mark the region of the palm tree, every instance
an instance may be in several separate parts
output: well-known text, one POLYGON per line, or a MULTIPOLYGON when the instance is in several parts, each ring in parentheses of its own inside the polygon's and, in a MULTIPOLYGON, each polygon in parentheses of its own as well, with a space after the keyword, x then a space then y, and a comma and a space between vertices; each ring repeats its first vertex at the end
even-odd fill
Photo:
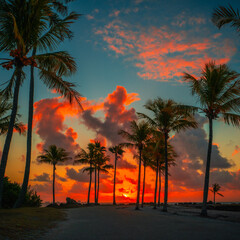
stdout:
MULTIPOLYGON (((68 29, 71 22, 78 18, 79 14, 71 13, 61 20, 54 9, 64 12, 64 5, 55 1, 46 0, 40 1, 20 1, 10 2, 1 0, 0 14, 3 16, 0 23, 2 25, 0 41, 0 50, 5 51, 11 51, 10 54, 14 59, 5 59, 1 65, 7 69, 15 67, 14 73, 3 92, 7 99, 10 95, 14 86, 14 92, 13 107, 11 117, 13 122, 16 116, 15 111, 17 107, 18 95, 20 84, 24 79, 23 66, 31 66, 31 71, 29 101, 28 133, 27 138, 27 145, 26 164, 24 178, 22 188, 18 200, 14 207, 19 207, 22 203, 25 197, 29 178, 31 155, 32 121, 33 115, 34 72, 34 68, 39 69, 39 76, 48 87, 57 90, 60 94, 69 99, 70 103, 74 98, 80 105, 80 95, 73 89, 74 84, 64 81, 61 77, 69 75, 76 70, 75 63, 71 56, 64 51, 37 55, 36 53, 38 49, 42 50, 52 49, 58 45, 63 39, 72 37, 72 32, 68 29), (32 57, 26 56, 32 51, 32 57), (11 29, 15 36, 12 36, 11 29)), ((5 143, 2 157, 0 173, 0 203, 1 201, 1 179, 4 174, 10 145, 12 136, 12 124, 9 128, 5 143)))
POLYGON ((142 152, 142 160, 144 169, 143 172, 143 180, 142 195, 142 199, 141 208, 143 208, 144 204, 145 187, 146 177, 146 169, 149 165, 150 167, 152 163, 152 155, 150 151, 149 152, 149 148, 148 146, 144 148, 142 152))
POLYGON ((89 182, 88 197, 87 203, 89 206, 90 202, 90 195, 91 187, 92 177, 92 173, 94 170, 94 168, 92 166, 94 158, 94 145, 93 143, 89 143, 87 148, 88 150, 88 152, 87 152, 83 149, 76 155, 75 159, 75 163, 87 164, 91 165, 83 170, 86 171, 88 171, 90 176, 89 182))
POLYGON ((53 165, 53 181, 52 185, 53 193, 53 205, 55 205, 55 174, 56 166, 58 163, 66 161, 71 159, 71 157, 69 157, 69 153, 64 149, 63 148, 59 148, 55 145, 50 145, 48 149, 44 149, 44 153, 43 154, 38 156, 37 159, 40 163, 48 163, 53 165))
POLYGON ((101 163, 102 159, 103 158, 106 151, 106 149, 103 145, 102 147, 100 141, 95 141, 94 144, 94 159, 93 163, 95 175, 95 205, 99 204, 98 203, 98 199, 99 183, 99 164, 101 163))
POLYGON ((153 113, 154 117, 152 118, 142 113, 138 113, 139 117, 146 119, 151 125, 164 135, 164 144, 165 166, 165 187, 164 202, 163 211, 167 212, 168 189, 168 141, 170 132, 174 131, 178 132, 190 128, 196 128, 197 124, 192 115, 192 114, 182 110, 177 107, 177 103, 172 100, 162 100, 161 98, 157 98, 155 101, 150 100, 145 104, 145 108, 149 110, 153 113))
POLYGON ((219 192, 221 188, 221 186, 219 184, 215 183, 216 184, 212 184, 212 189, 209 190, 212 191, 214 195, 214 206, 215 204, 215 195, 217 194, 223 197, 225 197, 220 193, 219 192))
POLYGON ((231 24, 232 27, 236 28, 237 32, 239 32, 240 28, 240 16, 239 11, 238 9, 234 10, 230 4, 229 5, 228 7, 221 6, 215 9, 212 15, 212 20, 215 25, 220 29, 223 25, 227 24, 231 24))
POLYGON ((221 65, 217 65, 213 62, 210 62, 204 65, 201 76, 198 80, 193 76, 187 73, 184 73, 183 79, 189 83, 192 93, 197 99, 201 107, 183 106, 182 105, 182 109, 189 110, 193 112, 200 110, 201 112, 205 114, 208 119, 209 125, 209 139, 207 156, 205 177, 203 199, 203 204, 201 214, 203 216, 207 216, 207 203, 209 184, 210 167, 212 147, 213 133, 213 120, 218 119, 221 115, 225 123, 238 127, 240 126, 240 115, 236 114, 236 113, 240 112, 240 83, 239 76, 236 72, 229 69, 227 65, 223 64, 221 65))
MULTIPOLYGON (((153 129, 153 136, 150 151, 153 156, 153 161, 152 161, 150 166, 156 173, 155 187, 154 196, 154 209, 157 209, 157 190, 158 192, 158 206, 160 206, 160 202, 161 182, 161 172, 165 169, 164 165, 165 161, 164 154, 165 156, 164 136, 161 132, 155 129, 153 129), (158 186, 159 183, 159 188, 158 186)), ((170 165, 175 165, 175 157, 177 156, 172 146, 168 142, 168 167, 172 166, 170 165)))
MULTIPOLYGON (((12 109, 12 104, 10 103, 0 95, 0 135, 6 134, 7 133, 10 119, 10 115, 6 115, 7 112, 12 109)), ((20 134, 25 134, 26 130, 26 128, 22 122, 18 122, 18 117, 20 117, 20 115, 17 115, 14 125, 14 130, 15 130, 20 134)))
POLYGON ((100 155, 97 160, 97 180, 98 178, 97 183, 98 181, 97 188, 97 195, 96 204, 98 204, 99 195, 100 181, 100 173, 102 172, 106 174, 110 172, 108 170, 113 168, 113 165, 109 164, 107 164, 107 161, 111 160, 110 159, 110 158, 107 154, 106 156, 104 151, 104 154, 100 155))
POLYGON ((140 187, 141 175, 141 166, 142 156, 142 152, 144 148, 150 140, 151 138, 151 129, 148 123, 147 123, 143 121, 138 123, 135 121, 131 121, 130 124, 130 132, 128 132, 124 130, 120 130, 119 133, 122 136, 127 140, 130 142, 125 143, 121 143, 122 146, 129 147, 133 147, 137 149, 138 150, 139 158, 139 163, 138 180, 137 193, 136 206, 136 210, 139 210, 140 187))
POLYGON ((115 145, 117 146, 110 147, 109 150, 111 152, 115 155, 115 159, 114 174, 114 178, 113 193, 113 205, 116 205, 115 193, 116 179, 116 175, 117 161, 120 157, 121 156, 123 155, 124 151, 125 150, 123 150, 121 145, 115 145))

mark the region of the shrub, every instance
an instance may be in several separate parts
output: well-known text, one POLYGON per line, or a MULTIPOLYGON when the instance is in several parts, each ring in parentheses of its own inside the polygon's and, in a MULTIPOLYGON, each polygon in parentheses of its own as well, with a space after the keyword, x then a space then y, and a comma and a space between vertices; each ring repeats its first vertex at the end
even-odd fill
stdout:
MULTIPOLYGON (((12 208, 18 197, 18 195, 21 189, 20 184, 19 184, 15 182, 11 182, 9 179, 9 177, 4 177, 4 186, 2 204, 3 208, 12 208)), ((42 202, 39 195, 37 195, 37 192, 31 189, 29 185, 27 192, 25 200, 24 206, 35 207, 40 207, 42 202)))

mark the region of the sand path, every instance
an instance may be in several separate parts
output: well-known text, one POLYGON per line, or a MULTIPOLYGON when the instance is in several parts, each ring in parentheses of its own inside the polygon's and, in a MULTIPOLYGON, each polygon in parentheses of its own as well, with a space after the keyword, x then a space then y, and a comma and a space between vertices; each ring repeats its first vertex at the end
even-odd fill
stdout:
POLYGON ((133 207, 123 207, 119 206, 115 207, 111 206, 99 206, 97 207, 89 207, 70 209, 67 210, 67 220, 59 223, 55 229, 52 229, 43 236, 42 236, 41 240, 75 240, 80 239, 84 240, 91 239, 105 240, 124 239, 144 239, 148 240, 152 239, 175 240, 196 240, 215 239, 220 240, 224 239, 229 240, 240 239, 240 222, 232 222, 214 219, 205 219, 193 214, 188 213, 184 216, 174 214, 174 210, 171 209, 170 213, 164 213, 159 210, 153 210, 152 207, 146 207, 140 211, 135 211, 133 207))

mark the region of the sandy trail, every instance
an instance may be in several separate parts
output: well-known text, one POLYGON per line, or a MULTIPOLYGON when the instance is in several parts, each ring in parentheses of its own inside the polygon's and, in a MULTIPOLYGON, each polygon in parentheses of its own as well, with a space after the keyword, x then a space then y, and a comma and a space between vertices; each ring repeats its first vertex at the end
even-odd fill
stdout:
POLYGON ((215 239, 220 240, 225 239, 229 240, 240 239, 240 223, 236 222, 222 221, 223 220, 201 218, 195 214, 179 215, 174 214, 174 209, 171 209, 170 213, 164 213, 159 210, 153 210, 152 207, 146 207, 140 211, 135 211, 133 207, 125 207, 119 206, 115 207, 111 206, 99 206, 95 207, 89 207, 70 209, 66 210, 68 215, 67 220, 59 223, 56 228, 51 230, 42 236, 41 240, 74 240, 81 239, 85 240, 90 239, 112 239, 149 239, 185 240, 192 239, 196 240, 215 239))

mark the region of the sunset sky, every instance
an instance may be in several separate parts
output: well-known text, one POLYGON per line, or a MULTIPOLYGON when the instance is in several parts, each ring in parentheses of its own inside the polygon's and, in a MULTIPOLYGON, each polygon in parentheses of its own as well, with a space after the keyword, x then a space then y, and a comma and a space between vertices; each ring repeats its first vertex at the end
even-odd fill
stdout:
MULTIPOLYGON (((214 8, 227 3, 223 0, 105 0, 76 1, 70 4, 70 10, 85 14, 71 27, 75 35, 71 41, 66 41, 56 50, 67 50, 75 58, 78 68, 77 73, 67 80, 77 83, 77 90, 83 95, 83 102, 84 112, 80 112, 77 106, 73 106, 49 90, 36 77, 35 96, 35 106, 33 144, 30 184, 41 196, 44 201, 52 201, 51 191, 52 165, 36 163, 36 156, 45 148, 51 144, 63 147, 73 155, 78 152, 80 148, 85 148, 92 138, 99 140, 107 147, 120 143, 123 139, 116 133, 122 128, 126 129, 129 121, 136 119, 136 112, 148 113, 143 106, 147 100, 159 97, 166 99, 171 98, 178 102, 186 104, 197 104, 192 96, 188 85, 182 82, 182 72, 199 75, 204 63, 214 59, 218 63, 226 63, 234 70, 240 72, 240 37, 233 28, 227 26, 219 30, 211 23, 211 15, 214 8)), ((196 115, 199 125, 198 129, 175 134, 171 141, 178 155, 176 167, 171 167, 169 181, 169 202, 185 201, 202 201, 202 195, 207 147, 208 124, 204 115, 196 115)), ((226 125, 221 121, 214 122, 214 143, 212 157, 210 184, 219 183, 222 187, 221 192, 225 198, 217 197, 217 201, 223 201, 227 202, 240 201, 240 130, 226 125)), ((56 201, 65 201, 66 197, 71 197, 77 200, 86 201, 89 177, 86 173, 82 173, 83 165, 76 166, 69 162, 64 165, 57 166, 56 193, 56 201)), ((132 156, 132 151, 127 150, 122 159, 118 161, 117 178, 117 202, 134 202, 136 197, 137 169, 137 162, 132 156)), ((26 146, 26 137, 14 133, 7 166, 6 175, 16 182, 22 182, 25 164, 26 146)), ((99 198, 100 202, 112 202, 113 172, 108 175, 101 175, 100 194, 99 198)), ((27 118, 29 79, 27 74, 27 78, 21 88, 19 107, 19 112, 22 116, 22 121, 26 124, 27 118)), ((146 184, 146 201, 153 201, 154 182, 155 174, 151 169, 147 169, 146 184)), ((11 72, 1 68, 1 84, 11 77, 11 72)), ((240 8, 239 0, 231 0, 231 5, 235 8, 240 8)), ((0 152, 3 148, 4 137, 0 137, 0 152)), ((213 199, 212 193, 209 193, 209 200, 213 199)), ((25 68, 26 74, 30 70, 25 68)))

